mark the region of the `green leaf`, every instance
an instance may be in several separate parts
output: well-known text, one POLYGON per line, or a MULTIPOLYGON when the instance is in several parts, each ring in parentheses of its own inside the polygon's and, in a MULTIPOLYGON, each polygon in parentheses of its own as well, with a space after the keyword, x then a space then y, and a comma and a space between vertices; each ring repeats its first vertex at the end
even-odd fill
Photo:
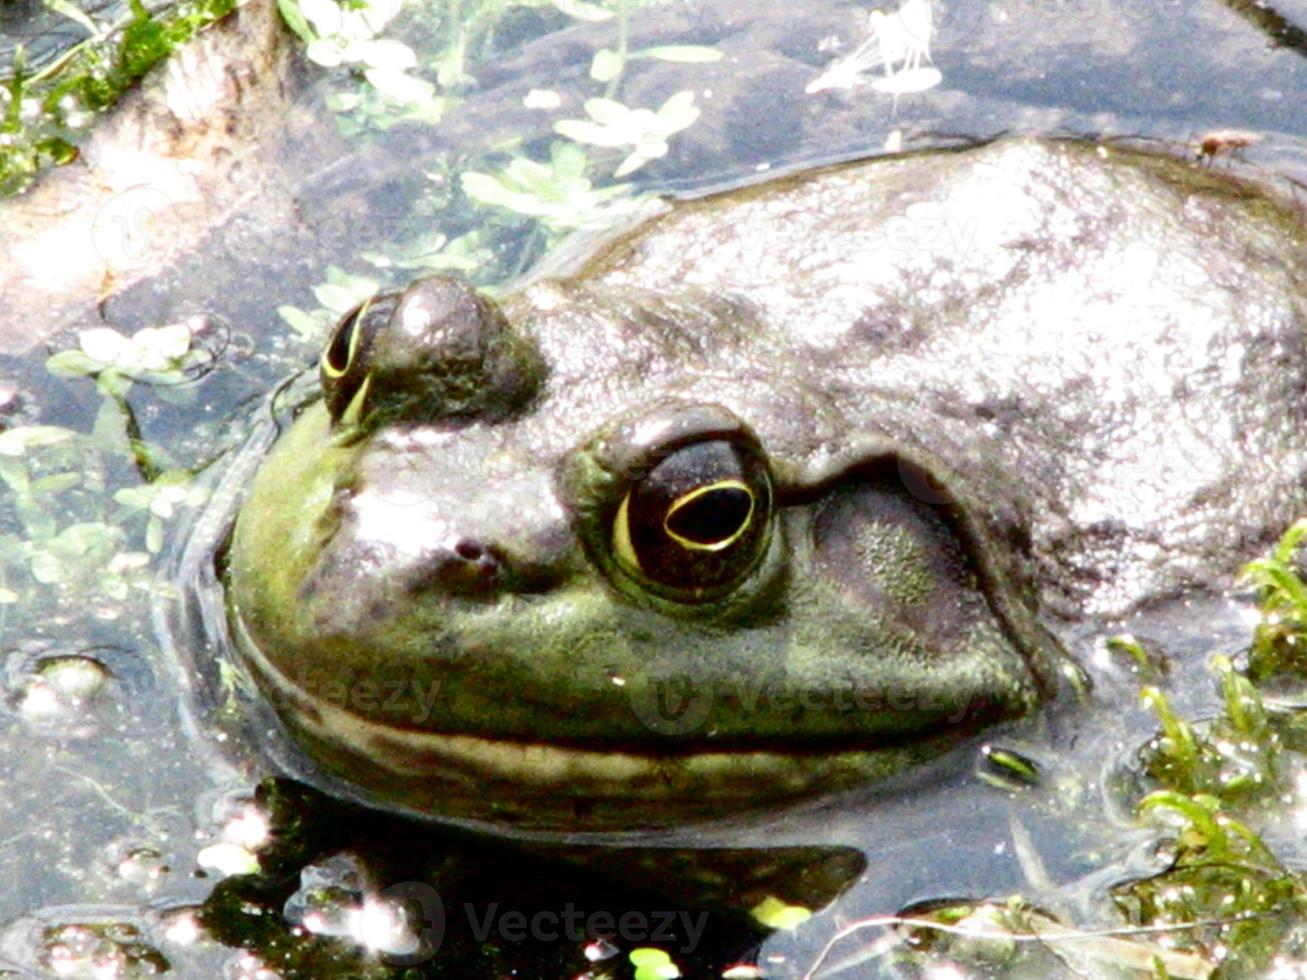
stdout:
POLYGON ((32 575, 39 583, 48 585, 56 584, 64 579, 64 568, 62 563, 53 555, 48 552, 40 552, 32 557, 30 569, 32 575))
POLYGON ((31 481, 23 465, 13 460, 0 457, 0 478, 15 494, 22 495, 28 494, 31 481))
POLYGON ((32 483, 32 492, 42 494, 55 494, 77 486, 81 483, 81 474, 76 472, 67 472, 46 476, 32 483))
POLYGON ((662 123, 662 131, 667 134, 687 128, 699 118, 700 111, 694 104, 694 93, 689 90, 683 90, 669 97, 657 111, 658 120, 662 123))
POLYGON ((588 165, 588 161, 584 150, 574 144, 557 142, 551 146, 551 161, 554 171, 561 178, 569 180, 583 177, 588 165))
POLYGON ((132 380, 128 376, 113 368, 107 368, 99 373, 96 378, 96 383, 102 392, 111 398, 124 399, 132 386, 132 380))
POLYGON ((45 365, 48 372, 57 377, 80 377, 95 373, 103 369, 104 363, 97 360, 80 350, 66 350, 55 353, 48 358, 45 365))
POLYGON ((298 0, 278 0, 278 8, 283 20, 290 29, 307 44, 319 39, 317 34, 309 24, 301 11, 298 0))
POLYGON ((632 110, 620 102, 609 98, 596 97, 587 100, 584 104, 585 111, 600 125, 608 127, 619 127, 627 125, 632 114, 632 110))
MULTIPOLYGON (((365 71, 365 77, 383 96, 399 103, 415 105, 432 106, 440 101, 435 96, 435 86, 429 81, 409 75, 402 71, 373 67, 365 71)), ((438 110, 444 106, 437 106, 438 110)))
POLYGON ((111 399, 103 399, 100 405, 90 434, 91 440, 98 449, 122 451, 126 445, 126 421, 119 405, 111 399))
POLYGON ((611 81, 619 76, 623 70, 624 60, 618 53, 610 49, 602 48, 595 53, 589 73, 591 78, 596 81, 605 83, 611 81))
POLYGON ((476 171, 465 171, 460 176, 460 184, 465 194, 480 203, 510 207, 509 202, 514 195, 496 178, 489 174, 476 171))
POLYGON ((119 488, 113 495, 114 501, 123 506, 133 510, 143 509, 149 506, 153 496, 148 485, 119 488))
POLYGON ((721 60, 723 53, 708 46, 690 45, 667 45, 647 48, 633 53, 631 57, 646 57, 673 63, 711 63, 721 60))
POLYGON ((552 0, 553 5, 561 12, 578 20, 593 22, 601 22, 613 18, 613 13, 595 4, 586 2, 582 0, 552 0))
POLYGON ((152 554, 156 554, 162 549, 164 532, 163 522, 158 516, 152 515, 147 522, 146 537, 146 548, 152 554))
POLYGON ((315 287, 314 295, 325 308, 342 315, 354 306, 359 298, 358 293, 352 289, 327 283, 315 287))
POLYGON ((37 426, 21 426, 0 432, 0 456, 17 456, 25 454, 28 449, 51 445, 62 442, 76 434, 71 430, 56 426, 37 426))
POLYGON ((625 134, 617 130, 603 127, 584 120, 567 119, 556 121, 553 125, 553 130, 560 135, 577 142, 608 148, 620 147, 629 143, 625 134))
POLYGON ((75 5, 67 0, 43 0, 44 5, 48 8, 80 25, 90 33, 95 40, 101 38, 105 35, 98 25, 85 13, 75 5))
POLYGON ((301 339, 314 339, 323 331, 325 324, 324 319, 313 315, 292 305, 277 306, 277 313, 301 339))
POLYGON ((653 159, 663 156, 667 150, 667 143, 659 143, 647 147, 643 146, 638 150, 628 155, 613 173, 613 178, 621 178, 629 175, 653 159))

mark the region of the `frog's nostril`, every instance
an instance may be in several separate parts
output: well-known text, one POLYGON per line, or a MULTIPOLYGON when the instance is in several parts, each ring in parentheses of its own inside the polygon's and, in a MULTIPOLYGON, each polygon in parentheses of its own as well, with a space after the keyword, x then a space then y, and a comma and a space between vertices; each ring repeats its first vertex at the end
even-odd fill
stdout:
POLYGON ((476 562, 481 560, 485 554, 484 549, 477 543, 473 541, 464 540, 458 542, 455 548, 455 552, 458 557, 470 562, 476 562))
POLYGON ((443 549, 431 559, 418 584, 420 590, 430 589, 448 594, 466 597, 491 596, 502 590, 505 578, 506 564, 497 550, 470 539, 461 539, 443 549))

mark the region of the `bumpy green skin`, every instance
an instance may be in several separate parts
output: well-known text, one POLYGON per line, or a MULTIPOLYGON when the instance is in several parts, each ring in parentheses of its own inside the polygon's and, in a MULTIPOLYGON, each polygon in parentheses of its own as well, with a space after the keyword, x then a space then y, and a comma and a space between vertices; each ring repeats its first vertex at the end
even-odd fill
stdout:
MULTIPOLYGON (((499 302, 521 377, 499 363, 475 410, 413 409, 415 382, 405 373, 405 409, 339 425, 317 404, 299 418, 262 467, 237 523, 229 558, 230 605, 255 671, 311 754, 387 803, 444 815, 559 829, 625 828, 709 817, 883 777, 997 720, 1027 713, 1052 691, 1060 651, 1039 618, 1109 617, 1190 588, 1221 588, 1230 569, 1282 528, 1307 501, 1307 254, 1299 215, 1253 188, 1183 161, 1068 142, 1013 142, 833 167, 673 206, 580 255, 565 256, 499 302), (699 405, 733 413, 755 436, 770 463, 777 499, 768 553, 737 588, 710 603, 683 605, 650 592, 612 557, 613 506, 650 436, 649 418, 677 418, 699 405)), ((392 363, 440 365, 398 349, 425 342, 418 331, 395 329, 387 341, 392 363)), ((378 371, 372 398, 384 405, 386 371, 378 371)))

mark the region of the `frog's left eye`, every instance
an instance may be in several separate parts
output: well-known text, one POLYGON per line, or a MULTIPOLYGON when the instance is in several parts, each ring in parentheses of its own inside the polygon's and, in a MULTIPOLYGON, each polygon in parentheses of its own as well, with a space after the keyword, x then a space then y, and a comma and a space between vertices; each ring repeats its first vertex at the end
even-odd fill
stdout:
POLYGON ((628 488, 613 520, 612 549, 617 562, 632 576, 681 601, 703 601, 730 591, 754 569, 765 552, 770 535, 772 492, 767 466, 752 449, 727 439, 714 439, 675 448, 628 488))
POLYGON ((377 334, 387 323, 395 308, 397 297, 393 294, 384 294, 369 299, 342 317, 319 360, 319 376, 329 410, 337 422, 356 419, 362 412, 370 385, 372 351, 377 334))

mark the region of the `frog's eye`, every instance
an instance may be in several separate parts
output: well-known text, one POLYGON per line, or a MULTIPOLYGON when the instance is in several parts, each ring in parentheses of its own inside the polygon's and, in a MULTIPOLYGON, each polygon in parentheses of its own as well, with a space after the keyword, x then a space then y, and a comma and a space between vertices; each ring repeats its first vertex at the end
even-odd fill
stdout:
POLYGON ((388 321, 395 307, 396 298, 392 293, 369 299, 344 316, 338 324, 332 337, 320 356, 319 369, 321 383, 331 415, 338 423, 356 421, 361 415, 367 399, 371 373, 371 354, 374 340, 378 332, 388 321))
POLYGON ((703 601, 727 592, 745 578, 765 553, 770 534, 772 499, 771 483, 765 463, 749 448, 721 438, 675 448, 628 488, 613 520, 612 549, 618 563, 632 576, 681 601, 703 601))

